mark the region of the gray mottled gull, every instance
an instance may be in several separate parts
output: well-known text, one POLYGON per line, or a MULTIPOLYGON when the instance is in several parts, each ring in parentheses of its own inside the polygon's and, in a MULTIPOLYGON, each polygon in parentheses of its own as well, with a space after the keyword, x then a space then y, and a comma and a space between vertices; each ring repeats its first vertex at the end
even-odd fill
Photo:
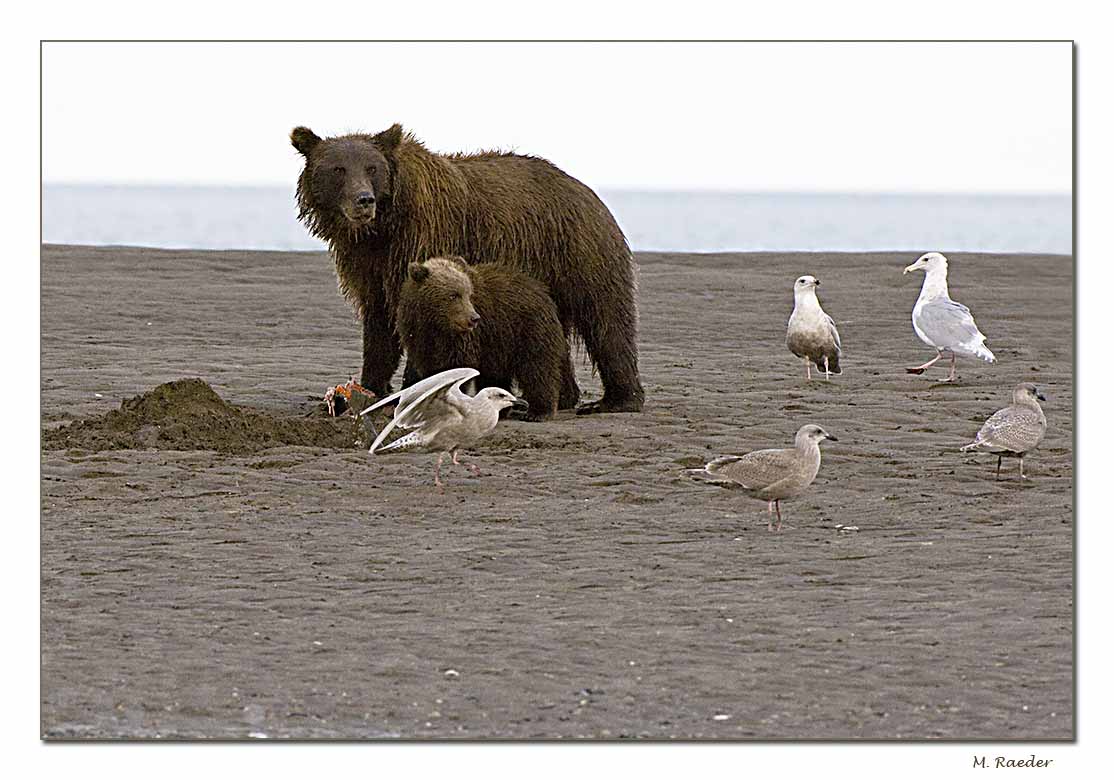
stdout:
POLYGON ((815 290, 821 283, 814 276, 806 275, 798 278, 794 284, 794 308, 788 322, 786 342, 788 348, 796 356, 804 360, 806 367, 806 379, 811 380, 811 367, 813 363, 829 380, 831 374, 840 374, 841 340, 833 320, 821 307, 815 290))
POLYGON ((1002 457, 1017 457, 1019 461, 1019 471, 1021 479, 1025 479, 1023 463, 1026 454, 1037 447, 1043 438, 1047 428, 1046 418, 1038 401, 1046 400, 1033 383, 1021 383, 1014 389, 1011 405, 999 410, 987 419, 977 434, 974 441, 963 447, 962 451, 986 452, 998 455, 996 479, 1000 477, 1002 457))
POLYGON ((751 496, 768 502, 768 529, 773 531, 772 516, 776 512, 778 521, 777 530, 781 530, 780 502, 800 496, 815 480, 821 461, 819 443, 824 440, 837 441, 836 437, 827 433, 821 426, 807 423, 797 431, 794 448, 782 449, 767 449, 751 452, 741 456, 725 456, 714 459, 702 468, 687 471, 729 480, 742 486, 751 496))
POLYGON ((945 381, 954 381, 956 377, 956 355, 972 356, 993 363, 996 357, 985 345, 986 338, 979 330, 968 308, 950 298, 947 283, 947 258, 938 252, 928 252, 904 269, 904 273, 924 269, 925 277, 920 294, 912 313, 913 328, 920 339, 937 350, 937 356, 923 365, 906 369, 909 373, 920 374, 936 362, 946 353, 950 354, 951 361, 950 373, 945 381))
MULTIPOLYGON (((402 450, 438 453, 434 474, 434 484, 441 490, 440 470, 445 454, 451 454, 453 463, 460 466, 459 449, 470 446, 493 430, 498 422, 500 410, 510 406, 524 407, 525 403, 504 389, 496 387, 483 388, 474 396, 467 395, 460 387, 480 373, 474 368, 456 368, 447 370, 425 379, 368 407, 360 414, 367 414, 378 408, 397 401, 394 417, 379 434, 369 449, 369 455, 402 450), (411 431, 385 446, 383 442, 396 427, 411 431)), ((473 472, 478 475, 478 467, 471 465, 473 472)))

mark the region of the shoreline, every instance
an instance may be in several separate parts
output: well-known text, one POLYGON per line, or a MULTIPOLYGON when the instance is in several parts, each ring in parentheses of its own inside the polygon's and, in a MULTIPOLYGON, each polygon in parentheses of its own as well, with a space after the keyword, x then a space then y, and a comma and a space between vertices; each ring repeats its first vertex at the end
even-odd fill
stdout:
MULTIPOLYGON (((664 249, 636 249, 631 251, 637 261, 638 255, 649 254, 657 255, 704 256, 732 255, 737 256, 764 255, 883 255, 887 256, 919 254, 929 250, 922 248, 898 249, 880 249, 875 248, 830 250, 812 249, 760 249, 687 250, 683 251, 664 249)), ((227 248, 219 249, 182 246, 167 247, 133 244, 77 244, 40 242, 41 250, 92 249, 140 250, 154 252, 239 253, 262 254, 328 254, 328 248, 324 246, 318 249, 273 249, 227 248)), ((1069 259, 1075 257, 1070 253, 1028 252, 971 249, 933 249, 949 257, 970 255, 999 257, 1014 256, 1027 258, 1042 257, 1069 259)))

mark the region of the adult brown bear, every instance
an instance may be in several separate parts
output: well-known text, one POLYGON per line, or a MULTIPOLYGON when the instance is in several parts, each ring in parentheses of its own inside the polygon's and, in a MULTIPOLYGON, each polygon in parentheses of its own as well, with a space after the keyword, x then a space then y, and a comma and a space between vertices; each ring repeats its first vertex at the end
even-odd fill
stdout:
MULTIPOLYGON (((549 287, 565 333, 580 336, 601 378, 605 393, 599 401, 579 407, 579 413, 641 411, 644 395, 638 372, 636 337, 637 321, 633 259, 628 244, 611 214, 591 189, 541 158, 497 152, 436 155, 397 124, 375 135, 357 134, 322 139, 304 126, 292 130, 291 142, 306 160, 296 189, 300 218, 332 251, 342 292, 357 308, 363 322, 363 385, 384 396, 402 353, 395 329, 399 293, 410 262, 446 255, 460 255, 472 262, 497 262, 517 267, 549 287)), ((563 399, 575 392, 575 378, 573 388, 562 388, 563 399)))

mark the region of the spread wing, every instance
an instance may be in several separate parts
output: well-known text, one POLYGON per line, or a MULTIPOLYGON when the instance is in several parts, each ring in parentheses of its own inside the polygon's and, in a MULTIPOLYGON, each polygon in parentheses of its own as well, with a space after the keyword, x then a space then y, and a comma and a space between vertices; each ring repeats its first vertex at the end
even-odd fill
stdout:
POLYGON ((383 399, 361 413, 365 414, 397 399, 398 403, 393 419, 379 434, 369 451, 374 453, 394 428, 420 429, 434 420, 437 424, 459 420, 463 417, 463 401, 467 398, 459 387, 480 374, 475 368, 457 368, 448 370, 427 378, 398 393, 383 399))
POLYGON ((968 308, 964 305, 948 298, 938 297, 924 303, 915 314, 913 322, 934 346, 945 348, 964 347, 975 349, 985 340, 985 336, 980 332, 968 308))
POLYGON ((409 387, 382 399, 362 411, 360 415, 366 415, 379 408, 394 402, 398 402, 395 414, 396 418, 410 405, 430 390, 461 383, 479 375, 479 371, 472 368, 454 368, 439 373, 422 380, 409 387))

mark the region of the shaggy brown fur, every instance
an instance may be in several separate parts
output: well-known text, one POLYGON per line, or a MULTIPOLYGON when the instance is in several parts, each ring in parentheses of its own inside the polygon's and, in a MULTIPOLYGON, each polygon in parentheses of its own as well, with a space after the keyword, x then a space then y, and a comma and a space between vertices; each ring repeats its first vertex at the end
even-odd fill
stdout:
MULTIPOLYGON (((401 286, 412 259, 461 254, 471 262, 493 262, 515 267, 546 285, 555 303, 564 333, 580 336, 604 384, 604 398, 580 411, 639 411, 644 397, 637 366, 635 284, 632 254, 610 212, 590 189, 541 158, 494 152, 435 155, 397 124, 376 135, 352 135, 321 139, 304 126, 294 129, 290 140, 306 160, 298 185, 299 217, 331 247, 342 293, 357 306, 363 322, 364 357, 361 384, 384 395, 402 354, 395 327, 401 286)), ((575 378, 569 369, 563 381, 565 399, 575 393, 575 378)))
POLYGON ((433 258, 425 263, 412 263, 402 288, 397 316, 397 331, 416 381, 451 368, 470 367, 480 370, 480 387, 497 386, 510 390, 516 381, 529 407, 526 420, 549 420, 557 410, 561 390, 563 366, 571 361, 568 345, 550 295, 539 282, 507 266, 485 263, 469 267, 461 257, 433 258))

